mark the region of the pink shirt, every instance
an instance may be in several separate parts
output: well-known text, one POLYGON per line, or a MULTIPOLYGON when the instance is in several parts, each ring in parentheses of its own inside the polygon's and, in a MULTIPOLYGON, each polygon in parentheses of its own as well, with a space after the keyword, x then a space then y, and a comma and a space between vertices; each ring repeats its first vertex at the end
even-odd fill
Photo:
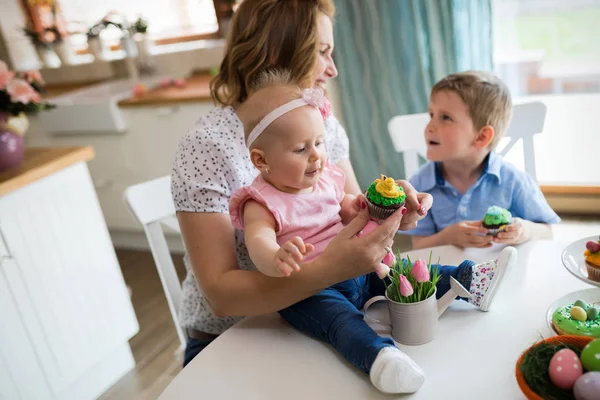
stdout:
POLYGON ((329 164, 324 170, 312 193, 300 194, 291 194, 280 191, 267 182, 259 175, 250 186, 242 187, 233 194, 229 204, 229 211, 233 225, 236 229, 243 230, 243 213, 245 203, 251 199, 263 204, 272 214, 277 224, 276 232, 278 245, 281 245, 296 236, 301 237, 305 243, 309 243, 314 246, 314 250, 306 259, 307 261, 316 257, 322 253, 329 243, 340 231, 344 227, 339 214, 341 209, 340 204, 344 196, 344 184, 345 178, 343 172, 336 166, 329 164))

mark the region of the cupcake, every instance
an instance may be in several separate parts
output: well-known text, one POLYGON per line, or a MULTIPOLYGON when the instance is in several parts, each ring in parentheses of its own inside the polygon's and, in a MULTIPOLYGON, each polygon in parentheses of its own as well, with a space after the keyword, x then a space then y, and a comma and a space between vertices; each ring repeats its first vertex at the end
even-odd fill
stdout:
POLYGON ((584 253, 588 275, 589 279, 600 282, 600 239, 596 242, 592 241, 588 241, 586 244, 586 249, 584 253))
POLYGON ((498 206, 492 206, 488 208, 488 209, 482 220, 482 226, 488 229, 488 233, 495 237, 496 237, 498 233, 504 231, 506 227, 512 224, 512 217, 511 213, 507 210, 498 206))
POLYGON ((380 179, 376 179, 370 186, 365 194, 369 210, 370 216, 377 219, 384 220, 394 213, 398 208, 402 207, 405 203, 406 196, 402 187, 397 184, 393 178, 382 175, 380 179))

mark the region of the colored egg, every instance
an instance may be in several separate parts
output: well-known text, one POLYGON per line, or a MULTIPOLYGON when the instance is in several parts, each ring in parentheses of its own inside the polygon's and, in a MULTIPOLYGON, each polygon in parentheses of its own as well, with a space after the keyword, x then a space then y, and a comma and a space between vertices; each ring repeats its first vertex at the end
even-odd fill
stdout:
POLYGON ((550 362, 549 367, 549 375, 552 382, 556 387, 566 390, 570 390, 574 385, 577 380, 583 373, 581 362, 575 352, 569 349, 562 349, 555 353, 550 362))
POLYGON ((587 309, 586 314, 587 312, 587 320, 594 320, 598 318, 598 313, 599 315, 598 309, 594 307, 590 307, 592 308, 587 309))
POLYGON ((576 306, 580 307, 584 309, 586 308, 586 303, 582 300, 577 300, 576 302, 575 300, 574 306, 576 306))
POLYGON ((161 87, 165 88, 170 86, 172 83, 172 79, 168 78, 163 78, 161 81, 161 87))
POLYGON ((584 367, 589 371, 600 371, 600 339, 596 339, 591 342, 587 344, 584 348, 581 353, 581 361, 584 367))
POLYGON ((181 88, 186 86, 186 81, 183 79, 175 79, 173 82, 173 84, 177 87, 181 88))
POLYGON ((576 400, 595 400, 600 399, 600 372, 595 371, 593 372, 587 372, 577 379, 573 388, 573 393, 576 400))
POLYGON ((579 321, 586 321, 587 317, 587 314, 585 310, 581 307, 577 306, 573 306, 570 311, 571 318, 576 320, 579 321))
POLYGON ((135 86, 133 90, 134 95, 138 96, 139 95, 145 94, 147 91, 147 89, 145 85, 140 83, 135 86))

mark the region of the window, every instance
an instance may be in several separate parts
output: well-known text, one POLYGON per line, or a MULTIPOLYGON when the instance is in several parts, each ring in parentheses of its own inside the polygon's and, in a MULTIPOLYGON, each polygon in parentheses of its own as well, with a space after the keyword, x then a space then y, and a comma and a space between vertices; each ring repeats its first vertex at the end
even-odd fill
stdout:
POLYGON ((600 20, 600 0, 493 0, 494 52, 494 59, 496 71, 509 85, 514 95, 600 92, 600 47, 598 43, 597 25, 600 20))
MULTIPOLYGON (((208 34, 217 32, 218 26, 213 0, 104 0, 100 1, 80 0, 61 0, 60 4, 64 18, 67 22, 70 32, 77 31, 80 35, 72 35, 72 39, 75 45, 85 47, 87 29, 99 21, 110 12, 116 12, 132 23, 140 16, 148 21, 148 32, 153 38, 158 40, 167 38, 208 34)), ((121 34, 118 30, 109 28, 102 32, 102 39, 110 44, 117 44, 121 34)))

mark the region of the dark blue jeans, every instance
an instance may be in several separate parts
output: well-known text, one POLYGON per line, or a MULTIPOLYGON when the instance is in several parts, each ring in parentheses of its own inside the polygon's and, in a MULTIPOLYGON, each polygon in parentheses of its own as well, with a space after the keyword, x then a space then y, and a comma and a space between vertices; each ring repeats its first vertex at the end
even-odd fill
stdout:
POLYGON ((198 354, 212 342, 212 340, 200 340, 192 338, 187 340, 186 348, 184 353, 184 357, 183 368, 198 354))
MULTIPOLYGON (((368 374, 377 355, 382 348, 395 345, 391 338, 383 338, 376 334, 365 322, 361 310, 368 299, 374 296, 383 295, 385 291, 384 283, 373 273, 364 276, 339 283, 324 290, 279 312, 290 324, 301 331, 307 332, 317 338, 328 342, 349 362, 368 374)), ((437 286, 437 293, 436 297, 440 297, 450 289, 450 276, 454 277, 468 290, 470 286, 473 262, 466 260, 459 266, 439 266, 439 271, 441 278, 437 286)))

